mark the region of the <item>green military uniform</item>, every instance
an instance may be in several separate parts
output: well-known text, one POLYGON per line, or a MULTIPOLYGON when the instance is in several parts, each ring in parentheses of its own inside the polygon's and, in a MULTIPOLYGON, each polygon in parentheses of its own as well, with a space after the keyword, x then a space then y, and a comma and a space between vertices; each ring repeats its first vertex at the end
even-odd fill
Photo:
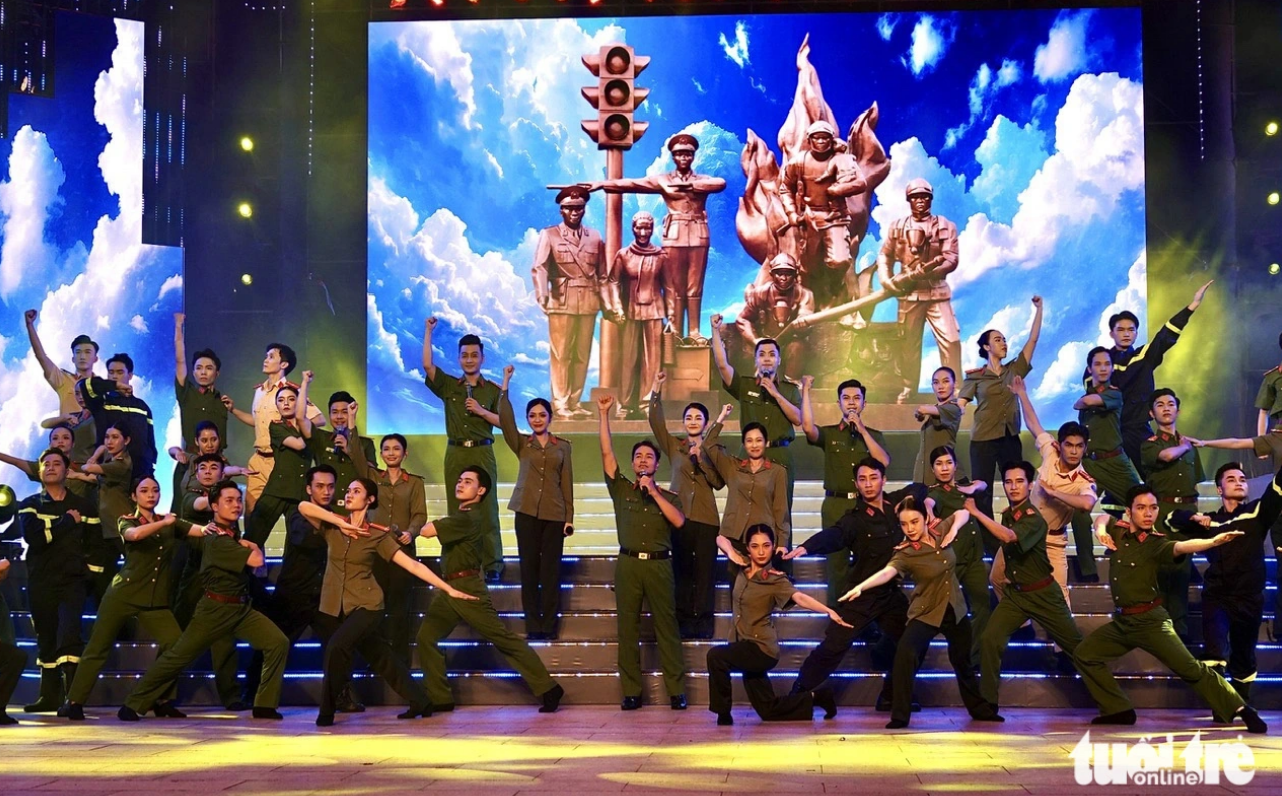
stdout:
MULTIPOLYGON (((223 395, 215 386, 199 387, 190 375, 182 382, 174 381, 175 398, 178 406, 184 451, 188 454, 189 460, 198 455, 196 448, 196 426, 203 421, 212 422, 217 430, 221 450, 226 448, 228 440, 227 423, 229 412, 222 401, 223 395)), ((183 485, 189 469, 188 463, 178 463, 174 468, 172 484, 173 506, 175 513, 185 490, 183 485)))
POLYGON ((1272 471, 1282 470, 1282 365, 1266 372, 1255 400, 1255 406, 1267 414, 1267 426, 1265 435, 1253 437, 1254 453, 1258 456, 1270 456, 1272 471))
MULTIPOLYGON (((969 605, 972 622, 972 643, 971 658, 973 666, 980 663, 980 639, 986 627, 992 612, 992 606, 988 583, 989 572, 983 558, 982 534, 986 532, 972 518, 958 530, 955 539, 950 546, 956 557, 955 574, 969 605)), ((946 484, 937 483, 929 488, 927 496, 935 501, 935 515, 942 523, 963 507, 969 496, 961 491, 956 482, 946 484)))
MULTIPOLYGON (((86 566, 89 573, 88 589, 95 603, 100 603, 108 590, 117 571, 123 547, 116 529, 119 518, 133 511, 130 485, 133 474, 132 460, 127 452, 122 452, 119 458, 109 458, 100 464, 103 471, 98 477, 99 481, 96 492, 102 528, 95 528, 84 539, 86 566)), ((76 480, 68 480, 68 490, 76 480)))
POLYGON ((1035 620, 1062 649, 1071 655, 1083 638, 1076 626, 1062 591, 1055 581, 1046 549, 1047 523, 1028 499, 1007 509, 1002 513, 1001 524, 1015 533, 1016 540, 1001 545, 1006 565, 1006 577, 1011 582, 1005 587, 1003 598, 993 611, 981 639, 981 688, 984 699, 997 706, 1002 659, 1011 635, 1029 619, 1035 620))
POLYGON ((1129 489, 1141 482, 1139 475, 1124 449, 1121 427, 1121 413, 1124 401, 1121 391, 1109 383, 1088 388, 1087 395, 1096 394, 1104 400, 1103 406, 1089 406, 1079 411, 1079 422, 1088 429, 1090 435, 1083 467, 1105 492, 1100 508, 1111 513, 1119 513, 1126 508, 1122 504, 1129 489))
MULTIPOLYGON (((795 478, 795 469, 790 446, 795 439, 795 430, 776 400, 761 386, 758 378, 737 373, 731 383, 723 383, 727 392, 740 403, 740 428, 756 421, 766 428, 767 440, 766 458, 785 467, 787 474, 787 500, 790 514, 793 501, 795 478)), ((775 385, 782 396, 796 407, 801 406, 801 396, 798 386, 788 381, 778 380, 775 385)))
POLYGON ((1174 541, 1158 532, 1134 530, 1127 522, 1110 521, 1108 530, 1117 547, 1110 564, 1110 588, 1116 608, 1112 622, 1095 630, 1077 648, 1074 659, 1103 716, 1132 709, 1131 704, 1109 672, 1108 663, 1137 648, 1150 653, 1188 684, 1211 706, 1216 721, 1229 722, 1245 703, 1224 678, 1206 664, 1195 659, 1176 634, 1162 602, 1158 587, 1158 570, 1176 556, 1174 541))
MULTIPOLYGON (((127 532, 148 523, 136 512, 118 518, 117 528, 125 549, 125 564, 113 579, 110 587, 100 604, 89 642, 80 658, 80 665, 68 693, 68 702, 80 705, 85 704, 111 648, 128 619, 133 618, 156 640, 161 656, 177 642, 182 632, 169 607, 171 572, 170 564, 175 548, 194 526, 189 522, 181 519, 141 540, 134 542, 123 541, 127 532)), ((177 688, 174 680, 159 701, 170 701, 176 697, 177 688)))
MULTIPOLYGON (((344 504, 346 487, 360 475, 353 456, 335 446, 336 431, 313 426, 308 443, 308 447, 314 459, 315 465, 328 465, 337 472, 335 503, 336 510, 343 515, 347 513, 344 504)), ((361 437, 353 432, 348 437, 348 446, 357 444, 361 447, 365 463, 376 461, 374 444, 372 440, 366 437, 361 437)))
MULTIPOLYGON (((1182 445, 1185 439, 1178 433, 1160 432, 1150 437, 1141 445, 1141 467, 1147 475, 1147 483, 1156 491, 1159 502, 1159 517, 1154 527, 1162 529, 1174 542, 1186 538, 1168 527, 1166 520, 1173 512, 1179 510, 1197 511, 1198 484, 1206 478, 1197 448, 1191 445, 1181 456, 1166 462, 1159 460, 1160 453, 1164 450, 1182 445)), ((1191 556, 1182 556, 1160 565, 1158 576, 1166 607, 1178 636, 1187 637, 1188 594, 1191 580, 1193 563, 1191 556)))
MULTIPOLYGON (((947 446, 956 449, 956 442, 963 414, 963 410, 955 398, 946 402, 937 404, 938 416, 928 415, 923 422, 920 431, 921 440, 918 453, 914 464, 913 481, 931 486, 937 482, 933 472, 933 462, 927 460, 931 451, 938 447, 947 446)), ((961 474, 961 462, 957 461, 958 476, 961 474)))
MULTIPOLYGON (((653 498, 647 496, 618 470, 614 476, 604 475, 613 504, 620 547, 615 574, 618 632, 618 663, 623 697, 640 697, 643 687, 640 654, 640 624, 643 601, 648 602, 653 621, 665 687, 669 697, 685 695, 685 667, 674 602, 674 577, 670 559, 672 527, 653 498)), ((674 493, 662 489, 663 497, 680 510, 680 498, 674 493)))
MULTIPOLYGON (((89 481, 78 479, 68 478, 65 485, 66 489, 73 494, 88 501, 93 505, 98 505, 98 487, 96 481, 89 481)), ((29 481, 40 485, 39 462, 25 459, 19 469, 27 476, 29 481)), ((80 467, 83 462, 73 460, 71 470, 81 472, 80 467)))
POLYGON ((231 637, 245 641, 263 654, 261 683, 254 700, 254 707, 275 709, 279 704, 286 660, 290 646, 288 638, 264 615, 251 607, 245 573, 250 549, 239 544, 237 530, 215 526, 218 532, 201 538, 201 575, 204 592, 191 621, 177 642, 157 659, 144 675, 124 704, 140 714, 154 704, 184 670, 219 639, 231 637))
MULTIPOLYGON (((821 527, 826 528, 836 525, 840 517, 855 507, 858 495, 854 490, 854 466, 860 461, 870 456, 869 446, 854 425, 843 420, 840 424, 821 426, 818 430, 818 441, 809 443, 824 450, 824 483, 825 497, 821 505, 821 527)), ((827 556, 825 566, 828 588, 827 605, 835 605, 842 594, 852 556, 848 548, 827 556)), ((885 450, 885 440, 881 431, 865 427, 875 442, 885 450)), ((792 504, 792 475, 789 471, 789 511, 792 504)))
MULTIPOLYGON (((447 504, 450 514, 458 513, 459 505, 454 495, 454 487, 463 470, 470 466, 480 466, 490 475, 492 483, 497 486, 499 480, 493 446, 493 428, 485 419, 466 410, 465 405, 468 396, 474 399, 486 410, 497 414, 500 392, 499 386, 481 376, 475 386, 469 386, 464 378, 450 375, 438 366, 433 377, 425 378, 425 385, 443 401, 446 424, 447 446, 444 464, 447 504)), ((476 508, 479 513, 476 520, 483 532, 482 567, 486 574, 502 573, 503 567, 503 550, 499 520, 497 490, 490 490, 476 508)))
POLYGON ((424 673, 424 686, 434 708, 453 707, 454 699, 447 677, 445 656, 438 645, 462 621, 496 647, 514 667, 537 697, 556 687, 546 667, 527 642, 508 629, 496 612, 483 578, 484 538, 489 532, 483 506, 459 510, 432 523, 442 548, 441 559, 442 577, 454 588, 480 598, 476 601, 456 600, 443 593, 434 594, 417 636, 420 663, 424 673))
POLYGON ((274 460, 271 474, 246 523, 245 538, 263 547, 277 522, 306 498, 306 475, 311 463, 311 454, 305 445, 302 450, 296 450, 284 444, 285 440, 292 437, 303 440, 300 430, 288 422, 280 420, 271 423, 269 431, 274 460))

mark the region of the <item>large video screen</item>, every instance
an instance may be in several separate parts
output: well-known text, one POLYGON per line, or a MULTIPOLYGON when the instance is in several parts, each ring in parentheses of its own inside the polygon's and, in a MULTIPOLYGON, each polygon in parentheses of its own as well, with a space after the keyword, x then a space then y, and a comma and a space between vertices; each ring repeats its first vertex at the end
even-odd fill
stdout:
MULTIPOLYGON (((623 155, 622 247, 633 244, 633 214, 648 210, 657 222, 653 242, 671 252, 664 229, 685 220, 693 193, 706 211, 707 245, 702 297, 673 279, 677 301, 697 305, 698 317, 676 331, 707 337, 712 314, 724 315, 733 356, 750 357, 751 339, 803 313, 870 297, 876 300, 795 333, 783 348, 789 376, 811 371, 825 385, 853 375, 871 385, 872 403, 928 402, 931 374, 941 361, 934 318, 900 323, 913 304, 940 309, 939 296, 893 276, 933 264, 929 254, 892 261, 879 273, 878 256, 893 224, 912 213, 905 190, 921 179, 933 190, 931 211, 957 227, 958 263, 943 279, 958 329, 949 358, 962 369, 979 367, 976 339, 987 328, 1002 330, 1016 352, 1026 339, 1038 294, 1047 310, 1029 384, 1047 422, 1067 419, 1080 388, 1086 351, 1106 338, 1106 318, 1123 307, 1145 318, 1146 280, 1144 133, 1140 11, 1132 7, 1099 9, 374 23, 369 28, 369 426, 374 433, 443 434, 441 404, 425 389, 420 359, 425 315, 438 316, 434 361, 457 375, 457 337, 474 332, 485 342, 485 376, 498 378, 505 363, 516 365, 512 401, 552 393, 550 332, 533 273, 542 230, 563 222, 553 186, 597 183, 606 177, 606 155, 579 125, 600 118, 580 91, 599 82, 580 60, 616 43, 653 58, 634 83, 650 92, 633 117, 649 128, 623 155), (770 287, 778 254, 792 254, 814 303, 746 302, 747 290, 770 287), (691 171, 709 179, 704 191, 673 188, 673 137, 686 132, 698 140, 691 171), (834 170, 805 172, 812 123, 832 124, 834 170), (862 183, 862 191, 812 209, 806 185, 862 183), (793 215, 781 201, 780 182, 792 186, 793 215), (735 319, 754 311, 759 320, 746 331, 735 319), (669 192, 635 192, 645 179, 669 192)), ((602 381, 600 317, 584 375, 582 401, 602 381)), ((605 191, 591 192, 582 226, 605 233, 605 191)), ((693 241, 672 234, 684 258, 701 258, 693 241)), ((624 368, 645 358, 622 356, 624 368)))
MULTIPOLYGON (((173 314, 182 308, 182 250, 142 244, 143 78, 143 23, 59 12, 55 18, 55 94, 51 97, 12 93, 9 98, 9 131, 0 144, 0 415, 0 451, 30 460, 48 445, 48 432, 40 423, 59 414, 60 405, 28 338, 26 311, 36 310, 35 332, 53 366, 74 372, 70 342, 80 334, 88 334, 100 347, 95 375, 106 377, 106 360, 119 351, 135 361, 134 393, 148 402, 154 413, 161 483, 167 485, 172 463, 163 453, 164 444, 180 444, 173 390, 173 314)), ((35 490, 23 473, 3 466, 0 481, 13 485, 21 498, 35 490)))

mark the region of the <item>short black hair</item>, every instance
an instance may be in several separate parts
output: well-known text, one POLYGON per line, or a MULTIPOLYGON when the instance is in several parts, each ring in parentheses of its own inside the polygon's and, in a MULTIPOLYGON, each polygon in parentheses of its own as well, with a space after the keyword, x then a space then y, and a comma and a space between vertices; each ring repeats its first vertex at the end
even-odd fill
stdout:
MULTIPOLYGON (((216 424, 208 420, 198 421, 194 429, 194 433, 197 438, 199 437, 201 433, 207 430, 213 430, 217 435, 218 431, 218 428, 216 424)), ((220 441, 221 439, 221 435, 219 435, 220 441)))
POLYGON ((1068 437, 1075 436, 1081 437, 1084 443, 1088 443, 1090 438, 1090 433, 1087 427, 1075 421, 1068 421, 1060 426, 1057 433, 1057 439, 1059 443, 1063 443, 1068 437))
POLYGON ((38 458, 36 463, 42 463, 48 456, 57 456, 63 461, 64 467, 70 467, 71 462, 69 457, 66 453, 59 449, 50 447, 43 451, 38 458))
POLYGON ((741 430, 741 441, 745 440, 748 433, 754 430, 760 431, 768 447, 770 441, 767 430, 762 423, 753 421, 743 426, 741 430))
POLYGON ((1128 310, 1124 310, 1110 316, 1108 322, 1108 327, 1111 332, 1116 326, 1120 322, 1124 320, 1128 320, 1135 324, 1138 332, 1139 326, 1139 319, 1134 313, 1128 310))
POLYGON ((327 408, 332 409, 333 405, 338 402, 352 403, 356 401, 353 396, 347 391, 340 390, 330 395, 327 408))
POLYGON ((1008 471, 1017 469, 1023 472, 1030 484, 1035 480, 1036 474, 1036 469, 1029 461, 1013 461, 1005 463, 1001 467, 1001 472, 1004 481, 1008 471))
POLYGON ((853 473, 857 476, 858 472, 861 468, 867 468, 875 470, 883 476, 886 474, 886 467, 882 462, 870 456, 867 456, 857 462, 852 469, 853 473))
POLYGON ((212 503, 216 503, 220 498, 222 493, 229 489, 235 490, 239 493, 241 492, 240 487, 233 481, 229 479, 223 479, 216 483, 210 490, 209 495, 209 499, 212 503))
POLYGON ((194 368, 198 360, 203 358, 210 359, 213 363, 217 372, 221 370, 221 360, 212 349, 206 348, 195 352, 192 356, 192 367, 194 368))
POLYGON ((209 454, 202 454, 191 460, 190 466, 193 473, 201 464, 211 462, 216 463, 221 467, 225 467, 225 461, 222 455, 217 453, 211 453, 209 454))
POLYGON ((1151 412, 1157 400, 1162 397, 1169 396, 1174 399, 1177 408, 1181 406, 1181 401, 1172 388, 1158 388, 1152 392, 1149 398, 1149 407, 1151 412))
POLYGON ((478 335, 469 333, 460 337, 458 341, 458 349, 461 350, 464 346, 473 345, 478 346, 482 354, 484 354, 484 343, 478 335))
POLYGON ((1157 499, 1157 493, 1148 483, 1140 483, 1129 488, 1125 496, 1127 508, 1132 508, 1137 498, 1146 494, 1152 495, 1157 499))
POLYGON ((113 362, 118 362, 125 366, 127 370, 131 375, 134 371, 134 363, 131 357, 125 353, 119 352, 112 355, 106 362, 107 367, 110 367, 113 362))
POLYGON ((325 464, 319 464, 308 469, 305 476, 305 484, 311 487, 314 476, 318 474, 328 474, 333 476, 337 482, 337 471, 332 466, 325 464))
POLYGON ((708 408, 703 403, 697 402, 690 402, 682 409, 682 418, 692 409, 700 411, 703 416, 705 424, 711 419, 708 408))
POLYGON ((399 443, 406 452, 408 451, 408 444, 406 438, 402 435, 398 433, 391 433, 382 437, 380 441, 380 450, 383 445, 390 441, 399 443))
POLYGON ((866 388, 861 382, 855 379, 847 379, 839 384, 836 391, 837 397, 839 401, 843 391, 848 388, 855 388, 859 390, 860 396, 866 400, 866 388))
POLYGON ((71 341, 70 348, 73 353, 78 346, 87 344, 93 347, 95 354, 97 354, 100 350, 99 344, 88 335, 84 334, 78 335, 71 341))
POLYGON ((284 374, 287 375, 293 370, 297 363, 297 355, 293 349, 287 345, 276 342, 268 344, 265 348, 265 353, 269 352, 274 349, 278 351, 283 367, 284 374))
POLYGON ((493 491, 493 480, 489 473, 482 467, 475 465, 471 465, 464 468, 460 473, 460 478, 463 474, 470 473, 474 473, 477 477, 480 487, 485 490, 487 496, 493 491))
POLYGON ((773 338, 765 337, 759 340, 758 340, 754 347, 754 358, 759 349, 764 345, 771 345, 775 347, 777 354, 781 355, 782 352, 779 343, 773 338))
POLYGON ((645 439, 633 444, 631 451, 631 456, 634 457, 638 449, 642 447, 649 447, 654 453, 657 462, 662 459, 662 454, 657 444, 650 440, 645 439))
POLYGON ((539 396, 528 401, 525 410, 527 417, 534 408, 541 405, 551 417, 552 413, 552 408, 551 403, 546 399, 539 396))
POLYGON ((942 445, 936 447, 930 451, 927 466, 932 466, 936 460, 945 455, 951 457, 956 465, 957 459, 954 447, 950 445, 942 445))
POLYGON ((1245 473, 1243 466, 1240 462, 1234 461, 1230 461, 1218 468, 1215 474, 1214 482, 1217 487, 1222 487, 1222 480, 1225 474, 1234 470, 1245 473))
POLYGON ((1113 354, 1112 350, 1104 346, 1096 346, 1090 350, 1086 357, 1086 364, 1088 368, 1092 365, 1093 361, 1097 354, 1102 353, 1106 354, 1108 357, 1111 364, 1113 361, 1113 354))

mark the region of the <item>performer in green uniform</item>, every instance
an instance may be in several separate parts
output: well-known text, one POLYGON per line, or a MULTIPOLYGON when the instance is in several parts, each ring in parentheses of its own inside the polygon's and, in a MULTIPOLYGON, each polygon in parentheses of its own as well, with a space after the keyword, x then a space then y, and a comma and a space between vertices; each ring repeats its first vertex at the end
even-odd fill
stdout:
POLYGON ((1210 705, 1216 721, 1229 722, 1240 716, 1250 733, 1264 734, 1268 727, 1221 675, 1205 663, 1195 659, 1175 633, 1158 589, 1158 568, 1172 558, 1202 552, 1225 544, 1245 534, 1241 531, 1225 531, 1210 538, 1175 542, 1153 529, 1160 513, 1158 495, 1148 485, 1136 485, 1126 496, 1129 522, 1101 516, 1096 519, 1096 536, 1113 554, 1110 567, 1110 588, 1115 606, 1113 621, 1092 632, 1077 648, 1075 655, 1079 669, 1101 712, 1091 723, 1106 725, 1130 725, 1136 722, 1136 712, 1109 672, 1108 663, 1137 648, 1150 653, 1196 691, 1210 705))
POLYGON ((502 653, 518 672, 542 703, 539 712, 555 713, 564 694, 562 687, 551 679, 546 667, 527 642, 507 628, 495 610, 482 574, 487 520, 480 516, 486 497, 494 489, 488 471, 481 466, 469 465, 461 473, 453 491, 459 506, 458 510, 425 525, 420 532, 421 536, 439 539, 442 548, 441 565, 443 579, 449 586, 475 598, 472 602, 456 599, 447 594, 434 596, 418 632, 418 647, 426 689, 434 711, 454 710, 454 698, 447 679, 445 657, 438 645, 462 621, 502 653))
POLYGON ((1120 505, 1121 500, 1131 487, 1140 484, 1139 474, 1124 448, 1121 424, 1123 393, 1110 383, 1113 371, 1113 352, 1102 346, 1097 346, 1088 353, 1087 362, 1091 379, 1086 394, 1075 402, 1074 409, 1079 410, 1079 421, 1089 432, 1087 451, 1083 466, 1104 492, 1100 507, 1114 516, 1120 516, 1124 506, 1120 505))
POLYGON ((921 438, 913 472, 913 481, 931 485, 935 483, 929 453, 939 447, 946 446, 956 450, 956 441, 963 412, 956 395, 956 373, 949 367, 939 367, 932 373, 932 389, 937 400, 935 404, 919 406, 914 411, 915 420, 922 423, 920 431, 921 438))
MULTIPOLYGON (((969 607, 972 629, 971 663, 978 667, 980 660, 979 642, 992 611, 992 596, 989 589, 989 568, 983 557, 982 532, 976 521, 967 514, 967 519, 957 530, 956 537, 950 546, 955 558, 955 574, 969 607)), ((966 500, 971 496, 988 488, 986 483, 955 480, 958 467, 955 450, 948 446, 940 446, 930 451, 928 456, 935 483, 928 489, 927 496, 934 501, 935 516, 941 521, 949 519, 954 513, 964 510, 966 500)))
POLYGON ((661 451, 649 439, 636 443, 632 451, 632 466, 638 480, 634 483, 621 473, 614 451, 609 423, 614 397, 602 394, 598 399, 600 445, 605 479, 613 503, 620 547, 615 576, 618 628, 618 660, 624 711, 643 707, 643 687, 640 654, 640 624, 643 601, 648 603, 653 620, 665 687, 673 710, 686 710, 684 661, 674 602, 674 577, 671 562, 671 538, 674 529, 685 523, 678 496, 658 486, 653 479, 661 451))
POLYGON ((220 442, 216 452, 221 453, 226 440, 230 398, 226 400, 216 386, 221 367, 221 360, 212 349, 201 349, 192 354, 190 370, 187 361, 185 335, 185 313, 174 313, 175 374, 174 389, 179 412, 182 440, 178 452, 182 454, 173 473, 172 511, 176 512, 182 497, 190 459, 204 452, 197 447, 200 425, 204 423, 212 423, 220 442))
MULTIPOLYGON (((499 425, 498 406, 500 387, 480 375, 484 359, 484 346, 478 335, 465 334, 458 340, 458 356, 463 375, 457 378, 434 365, 432 337, 438 319, 429 316, 425 324, 422 359, 427 387, 442 400, 446 424, 447 447, 444 465, 445 484, 455 484, 464 469, 471 466, 484 467, 492 483, 498 483, 497 467, 493 450, 493 428, 499 425)), ((498 583, 504 567, 497 494, 487 493, 479 505, 474 520, 483 529, 482 567, 486 583, 498 583)), ((452 515, 460 506, 452 491, 447 489, 447 507, 452 515)))
POLYGON ((128 451, 130 441, 125 426, 114 421, 103 429, 103 443, 81 467, 82 472, 98 477, 98 511, 102 526, 102 533, 85 540, 86 563, 90 579, 90 592, 96 604, 100 604, 120 567, 119 561, 124 549, 117 530, 118 519, 132 511, 131 483, 133 479, 133 463, 128 451))

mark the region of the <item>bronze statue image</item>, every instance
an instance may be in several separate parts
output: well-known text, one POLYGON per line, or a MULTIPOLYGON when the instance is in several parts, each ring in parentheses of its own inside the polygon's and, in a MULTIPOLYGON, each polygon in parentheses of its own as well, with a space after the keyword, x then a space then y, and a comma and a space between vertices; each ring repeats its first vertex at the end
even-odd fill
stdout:
POLYGON ((581 406, 596 319, 603 306, 603 292, 606 288, 606 265, 604 244, 600 234, 582 224, 589 192, 578 186, 568 186, 555 195, 562 217, 560 224, 543 229, 539 235, 532 271, 536 297, 548 319, 552 400, 555 417, 562 420, 590 417, 592 413, 581 406))
POLYGON ((695 136, 683 133, 670 137, 667 148, 676 166, 676 170, 660 175, 635 179, 617 179, 584 183, 589 190, 603 190, 609 193, 660 194, 668 208, 663 222, 662 247, 667 251, 668 283, 672 290, 675 309, 673 326, 678 335, 701 339, 700 324, 703 290, 709 247, 709 235, 706 207, 708 195, 723 191, 726 186, 725 179, 694 173, 692 166, 699 144, 695 136))
POLYGON ((756 342, 763 338, 773 338, 779 342, 787 376, 797 378, 803 373, 806 360, 805 341, 808 336, 800 331, 786 331, 798 318, 815 313, 815 297, 813 292, 800 284, 797 264, 792 255, 780 252, 768 266, 772 281, 763 285, 749 285, 745 291, 745 307, 739 312, 735 326, 743 344, 738 348, 745 357, 755 349, 756 342))
POLYGON ((651 243, 656 221, 650 213, 642 211, 634 215, 632 221, 633 243, 616 254, 609 270, 607 313, 623 326, 621 347, 622 363, 618 414, 621 418, 638 420, 647 418, 640 406, 640 395, 643 385, 651 385, 661 366, 663 328, 665 321, 672 323, 678 307, 678 299, 668 280, 670 255, 666 249, 651 243))

